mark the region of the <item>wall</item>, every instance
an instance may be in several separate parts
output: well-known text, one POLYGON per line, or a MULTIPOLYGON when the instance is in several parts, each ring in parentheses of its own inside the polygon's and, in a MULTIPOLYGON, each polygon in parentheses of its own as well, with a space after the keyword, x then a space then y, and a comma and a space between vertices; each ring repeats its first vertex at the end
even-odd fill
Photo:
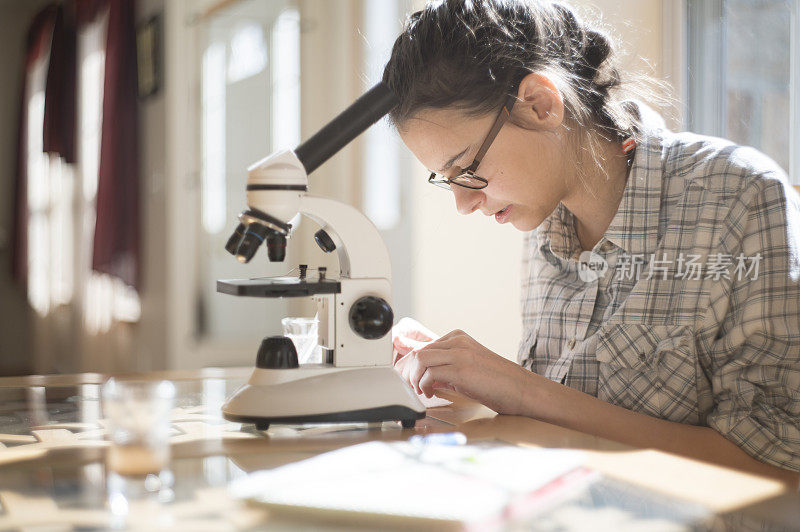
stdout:
MULTIPOLYGON (((173 81, 168 71, 164 68, 161 90, 139 104, 139 141, 141 182, 143 287, 140 295, 142 308, 141 319, 137 326, 131 353, 130 368, 137 370, 160 369, 166 367, 167 349, 167 329, 170 322, 167 312, 167 212, 166 185, 167 175, 166 108, 166 86, 173 81)), ((157 14, 163 15, 164 0, 137 0, 137 18, 140 24, 157 14)), ((162 48, 162 62, 166 54, 162 48)), ((163 16, 161 28, 165 28, 163 16)))
POLYGON ((0 1, 0 71, 2 75, 0 86, 0 375, 29 374, 33 369, 31 326, 32 315, 24 293, 11 279, 10 274, 12 223, 15 178, 22 63, 27 29, 32 16, 47 2, 43 0, 31 0, 26 2, 0 1))
MULTIPOLYGON (((140 252, 142 286, 140 291, 141 317, 137 323, 114 322, 108 331, 93 334, 85 330, 79 311, 82 301, 80 294, 76 294, 74 309, 79 318, 73 321, 71 334, 78 339, 72 354, 58 364, 51 360, 43 361, 40 372, 88 371, 108 373, 146 371, 165 367, 167 330, 169 322, 166 312, 166 221, 165 168, 167 160, 165 140, 165 101, 163 86, 161 91, 145 100, 139 100, 139 151, 141 227, 140 232, 141 243, 140 252)), ((163 0, 136 0, 137 25, 163 10, 163 0)), ((42 356, 46 358, 55 346, 44 345, 42 356)), ((48 334, 53 326, 45 322, 48 334)))
MULTIPOLYGON (((452 196, 425 183, 426 172, 407 154, 414 169, 410 174, 412 197, 407 214, 413 219, 412 238, 414 243, 409 261, 412 270, 414 311, 410 314, 440 333, 460 327, 498 353, 514 358, 519 336, 519 265, 522 233, 477 214, 465 217, 456 214, 452 196)), ((140 104, 140 144, 142 179, 144 288, 142 294, 142 320, 125 331, 127 348, 105 362, 118 369, 142 370, 185 365, 192 354, 188 352, 171 359, 188 345, 184 336, 191 328, 180 324, 191 321, 191 306, 176 303, 173 287, 185 274, 186 262, 171 254, 166 243, 179 237, 180 214, 176 208, 192 179, 178 155, 167 151, 186 145, 179 139, 193 133, 177 128, 185 117, 185 84, 173 90, 185 72, 180 67, 175 49, 189 44, 177 41, 177 35, 165 35, 165 49, 172 42, 172 52, 166 49, 163 91, 140 104)), ((20 60, 26 22, 44 0, 21 2, 0 0, 0 67, 5 81, 0 85, 0 262, 0 372, 29 372, 30 345, 27 303, 20 291, 11 284, 7 273, 8 253, 3 236, 9 235, 16 139, 20 60)), ((661 0, 584 0, 578 3, 600 13, 626 43, 628 69, 647 72, 648 65, 637 57, 647 57, 657 78, 669 71, 668 57, 662 54, 662 15, 665 10, 661 0)), ((303 127, 306 134, 331 116, 331 103, 351 101, 362 89, 343 77, 329 77, 337 83, 326 88, 336 96, 322 99, 315 92, 324 79, 307 80, 303 90, 309 105, 303 127)), ((140 22, 163 10, 165 31, 169 26, 167 19, 173 18, 173 27, 185 25, 185 20, 176 20, 190 10, 178 10, 161 0, 137 0, 140 22)), ((321 170, 315 177, 320 193, 329 193, 356 204, 360 195, 358 187, 323 191, 328 181, 321 170)), ((328 173, 340 173, 358 157, 355 146, 334 158, 329 164, 328 173)), ((84 357, 83 370, 103 370, 103 352, 84 357)), ((304 6, 318 13, 326 5, 309 0, 304 6)), ((339 50, 341 56, 353 53, 349 50, 339 50)), ((309 54, 314 47, 310 46, 302 53, 309 54)), ((194 3, 191 12, 200 8, 194 3)))
MULTIPOLYGON (((497 226, 495 220, 476 214, 463 218, 455 212, 452 196, 427 184, 425 170, 406 152, 412 170, 406 178, 410 180, 412 200, 404 214, 412 219, 412 245, 408 261, 411 270, 413 310, 410 314, 441 334, 457 327, 463 329, 500 354, 514 358, 520 332, 519 310, 519 269, 522 235, 510 226, 497 226)), ((305 0, 300 3, 306 25, 303 35, 303 137, 308 136, 364 90, 356 81, 361 67, 354 50, 349 26, 359 3, 350 1, 332 6, 322 0, 305 0), (337 47, 325 46, 336 41, 337 47)), ((174 2, 165 7, 177 19, 171 27, 182 27, 183 37, 171 34, 172 50, 167 55, 166 91, 177 90, 176 100, 162 113, 164 102, 148 102, 151 121, 147 128, 158 128, 155 122, 165 115, 174 114, 175 131, 166 138, 173 151, 163 169, 170 178, 165 181, 170 200, 156 194, 150 201, 166 201, 147 220, 153 227, 149 238, 162 239, 164 234, 174 230, 177 207, 185 196, 190 164, 180 161, 180 147, 192 145, 185 138, 193 133, 178 128, 186 119, 180 110, 187 100, 175 86, 185 65, 176 49, 191 45, 181 14, 202 11, 202 6, 213 2, 190 3, 174 2), (170 219, 158 218, 166 212, 170 219)), ((167 289, 150 294, 154 315, 143 309, 144 318, 168 324, 170 365, 183 367, 217 359, 210 346, 202 346, 190 337, 192 308, 184 290, 191 290, 182 279, 181 256, 167 262, 173 281, 168 281, 163 272, 149 270, 148 278, 167 289), (156 306, 168 292, 174 295, 162 307, 156 306), (162 321, 161 315, 166 305, 173 305, 162 321)), ((662 0, 623 1, 583 0, 579 7, 598 13, 626 43, 625 49, 637 51, 656 67, 662 62, 661 52, 662 0)), ((314 193, 333 196, 355 204, 361 200, 357 182, 342 183, 341 176, 352 175, 359 157, 359 142, 354 142, 311 176, 314 193)), ((159 183, 155 162, 164 157, 160 136, 145 135, 153 150, 142 154, 147 161, 150 156, 151 179, 159 183)), ((624 62, 625 70, 647 71, 649 64, 628 53, 624 62)), ((158 253, 165 245, 151 242, 147 245, 150 253, 158 253)), ((308 238, 309 245, 302 255, 310 258, 317 250, 308 238)), ((307 313, 310 309, 295 308, 297 314, 307 313)))
POLYGON ((685 15, 682 1, 674 0, 578 0, 574 3, 586 18, 596 18, 608 29, 618 45, 618 51, 621 56, 621 74, 633 84, 643 75, 663 84, 648 87, 664 101, 653 102, 653 106, 660 111, 671 129, 682 129, 682 119, 684 107, 683 80, 683 57, 684 49, 682 25, 685 15))
MULTIPOLYGON (((137 323, 115 322, 109 330, 95 335, 84 332, 74 371, 89 371, 113 373, 145 371, 166 368, 167 334, 170 321, 167 311, 166 269, 167 259, 166 215, 167 211, 166 186, 167 175, 166 110, 165 86, 169 78, 165 70, 161 90, 144 100, 139 100, 138 117, 139 121, 140 221, 140 263, 142 282, 140 291, 141 317, 137 323)), ((136 12, 137 26, 163 11, 164 0, 136 0, 136 12)))
MULTIPOLYGON (((142 321, 137 324, 116 326, 107 334, 97 338, 79 339, 80 319, 68 320, 70 331, 63 330, 63 323, 56 323, 58 315, 37 321, 30 309, 23 291, 11 281, 9 271, 14 181, 15 177, 21 64, 26 30, 33 16, 48 0, 10 1, 3 0, 0 4, 0 70, 4 74, 0 87, 0 375, 61 371, 131 371, 163 367, 166 354, 165 272, 165 247, 164 226, 166 208, 164 186, 166 157, 164 145, 165 129, 163 92, 142 103, 140 110, 142 170, 143 246, 144 287, 142 294, 142 321), (69 345, 52 345, 42 337, 67 339, 69 345), (38 334, 37 342, 32 338, 34 329, 47 334, 38 334)), ((163 8, 163 0, 137 0, 139 20, 143 20, 163 8)), ((57 309, 56 315, 68 313, 69 308, 57 309)))
MULTIPOLYGON (((301 15, 301 138, 307 138, 363 93, 363 59, 359 51, 361 39, 353 23, 359 18, 361 0, 330 2, 326 0, 299 0, 298 5, 301 15)), ((170 148, 167 166, 170 178, 167 182, 168 208, 167 232, 181 231, 179 223, 197 216, 196 192, 188 192, 184 185, 198 169, 195 134, 189 124, 196 121, 197 88, 190 81, 195 74, 194 54, 200 43, 191 39, 196 30, 184 20, 199 20, 198 15, 215 2, 191 2, 176 0, 165 4, 167 27, 174 30, 167 40, 168 85, 167 90, 167 143, 170 148)), ((168 261, 168 343, 168 366, 173 367, 196 367, 206 365, 251 364, 258 344, 249 338, 222 339, 195 335, 194 295, 198 276, 181 268, 188 260, 199 255, 197 245, 190 237, 172 235, 168 261)), ((312 194, 331 197, 356 205, 360 202, 362 192, 358 182, 362 147, 357 140, 338 153, 309 177, 312 194)), ((325 265, 334 277, 338 270, 335 256, 323 254, 311 238, 316 228, 311 220, 304 220, 292 238, 285 262, 278 266, 284 272, 300 262, 314 266, 325 265)), ((291 316, 313 315, 315 309, 310 299, 294 298, 286 300, 291 316)), ((272 312, 261 334, 277 326, 285 313, 272 312)), ((263 266, 266 259, 262 250, 252 264, 265 275, 276 275, 263 266)), ((249 275, 228 257, 235 278, 249 275)), ((249 303, 239 298, 233 301, 238 309, 249 303)), ((243 201, 243 190, 236 190, 237 201, 243 201)), ((245 165, 239 165, 229 171, 243 172, 245 165)), ((231 217, 226 226, 232 229, 235 221, 231 217)), ((237 9, 229 5, 226 12, 237 9)), ((264 155, 270 147, 264 146, 264 155)))

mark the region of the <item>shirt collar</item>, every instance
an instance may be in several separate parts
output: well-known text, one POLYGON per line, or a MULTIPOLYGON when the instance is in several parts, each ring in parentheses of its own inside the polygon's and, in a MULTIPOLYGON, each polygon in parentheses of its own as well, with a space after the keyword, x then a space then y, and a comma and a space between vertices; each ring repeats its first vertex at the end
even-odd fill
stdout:
POLYGON ((644 255, 648 256, 656 250, 659 239, 659 223, 663 174, 661 156, 661 137, 646 133, 642 137, 637 147, 633 163, 619 207, 604 236, 609 240, 631 255, 644 255))
POLYGON ((574 217, 570 211, 560 202, 555 211, 549 216, 544 221, 538 228, 538 233, 543 236, 539 238, 540 246, 543 250, 547 248, 555 255, 564 260, 575 258, 575 254, 580 252, 580 246, 574 230, 574 217))
MULTIPOLYGON (((604 236, 629 254, 648 256, 656 250, 659 239, 658 234, 663 173, 662 166, 662 143, 664 123, 660 116, 643 103, 632 101, 635 111, 639 114, 641 125, 639 139, 631 168, 619 207, 604 236)), ((574 228, 574 215, 560 202, 555 211, 545 219, 538 229, 540 248, 549 248, 552 253, 563 260, 576 259, 582 250, 574 228)))

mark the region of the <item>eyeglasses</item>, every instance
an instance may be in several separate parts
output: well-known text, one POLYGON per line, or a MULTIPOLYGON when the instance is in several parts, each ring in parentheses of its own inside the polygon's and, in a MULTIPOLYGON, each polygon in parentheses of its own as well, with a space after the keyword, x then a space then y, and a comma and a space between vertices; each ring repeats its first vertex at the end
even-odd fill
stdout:
POLYGON ((429 183, 448 190, 452 190, 451 185, 452 184, 471 189, 482 189, 488 186, 488 181, 474 173, 477 169, 483 157, 484 156, 503 125, 510 118, 510 112, 516 100, 516 96, 510 95, 504 105, 497 117, 493 125, 470 166, 463 170, 456 168, 459 172, 454 177, 450 178, 432 171, 428 180, 429 183))

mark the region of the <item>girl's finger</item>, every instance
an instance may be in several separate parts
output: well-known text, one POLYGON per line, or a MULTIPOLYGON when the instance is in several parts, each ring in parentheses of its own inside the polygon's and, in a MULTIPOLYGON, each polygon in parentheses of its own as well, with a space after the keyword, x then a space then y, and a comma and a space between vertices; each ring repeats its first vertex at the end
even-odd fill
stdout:
POLYGON ((437 348, 452 348, 461 345, 462 339, 463 337, 459 335, 446 335, 439 338, 439 339, 429 343, 427 345, 437 348))
POLYGON ((418 394, 423 392, 419 386, 419 382, 428 369, 433 367, 437 367, 450 364, 453 360, 453 353, 446 350, 432 350, 428 351, 424 350, 416 353, 408 371, 408 378, 409 382, 418 394))
POLYGON ((414 352, 411 352, 401 359, 401 363, 398 364, 398 370, 405 381, 410 382, 409 378, 412 367, 416 365, 416 361, 415 359, 414 352))
POLYGON ((460 351, 456 349, 443 348, 437 344, 432 344, 416 352, 415 353, 415 358, 426 367, 452 364, 456 362, 460 356, 460 351))
POLYGON ((443 366, 428 367, 418 382, 419 393, 423 393, 426 397, 430 398, 434 395, 435 389, 440 388, 455 389, 451 382, 454 375, 454 367, 445 365, 443 366))
POLYGON ((400 355, 396 360, 394 366, 395 366, 395 370, 402 374, 402 371, 404 367, 408 364, 409 357, 408 353, 404 355, 400 355))

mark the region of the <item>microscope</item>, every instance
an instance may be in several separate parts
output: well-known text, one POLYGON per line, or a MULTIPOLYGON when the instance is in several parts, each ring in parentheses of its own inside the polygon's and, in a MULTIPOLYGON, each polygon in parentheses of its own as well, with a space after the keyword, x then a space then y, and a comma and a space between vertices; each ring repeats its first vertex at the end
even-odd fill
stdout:
POLYGON ((401 421, 403 428, 413 428, 417 419, 425 418, 425 408, 411 387, 393 370, 391 286, 391 266, 387 249, 377 229, 365 215, 350 205, 332 199, 308 195, 308 175, 388 112, 396 103, 396 95, 384 84, 379 82, 318 132, 295 149, 276 152, 249 167, 246 192, 248 208, 239 214, 239 225, 225 246, 241 263, 248 263, 262 245, 266 245, 269 261, 282 262, 292 233, 291 219, 301 213, 321 226, 313 238, 325 253, 336 253, 340 271, 339 278, 329 278, 324 267, 313 277, 302 264, 297 276, 218 280, 217 292, 236 296, 275 298, 311 296, 316 303, 319 317, 318 342, 324 354, 322 363, 300 365, 294 343, 286 336, 271 336, 263 340, 257 354, 256 365, 247 383, 233 394, 222 407, 223 417, 231 421, 255 424, 257 429, 266 430, 272 422, 282 424, 401 421))

